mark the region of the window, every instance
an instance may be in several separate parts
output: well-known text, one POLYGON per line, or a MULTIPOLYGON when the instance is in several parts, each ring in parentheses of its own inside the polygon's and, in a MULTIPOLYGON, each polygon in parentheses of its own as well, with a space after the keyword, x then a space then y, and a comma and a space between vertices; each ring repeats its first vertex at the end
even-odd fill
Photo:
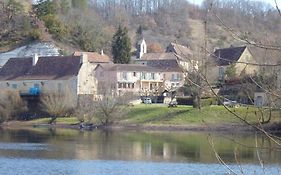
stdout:
POLYGON ((155 73, 151 73, 151 79, 154 80, 155 80, 155 73))
POLYGON ((135 84, 133 82, 132 87, 133 90, 135 88, 135 84))
POLYGON ((145 79, 147 79, 147 74, 145 73, 143 73, 143 79, 147 80, 145 79))
POLYGON ((172 80, 173 82, 176 78, 175 74, 172 74, 172 80))
POLYGON ((123 83, 123 87, 125 90, 126 86, 126 83, 123 83))
POLYGON ((137 73, 135 72, 133 72, 133 76, 136 77, 137 75, 137 73))
POLYGON ((14 89, 17 89, 17 84, 12 84, 12 88, 14 89))
POLYGON ((150 84, 150 90, 153 90, 153 84, 150 84))
POLYGON ((130 90, 131 86, 131 83, 128 83, 128 87, 130 90))
POLYGON ((122 88, 122 83, 118 83, 118 88, 122 88))
POLYGON ((179 81, 180 81, 180 74, 176 74, 176 80, 179 81))
POLYGON ((222 80, 224 79, 224 68, 223 67, 219 67, 219 79, 222 80))
POLYGON ((122 78, 125 80, 127 80, 127 72, 123 72, 122 74, 122 78))

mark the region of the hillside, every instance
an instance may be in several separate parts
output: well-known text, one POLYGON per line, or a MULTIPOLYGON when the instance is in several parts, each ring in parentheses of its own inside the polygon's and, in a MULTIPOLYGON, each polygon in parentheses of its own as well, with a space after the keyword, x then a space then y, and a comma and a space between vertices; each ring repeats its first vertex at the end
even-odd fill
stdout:
POLYGON ((22 1, 16 0, 3 0, 4 5, 0 7, 0 23, 3 29, 0 33, 0 51, 4 52, 20 46, 38 41, 51 42, 63 49, 63 53, 68 54, 75 50, 94 51, 98 51, 102 49, 109 55, 111 51, 111 39, 116 29, 119 25, 123 25, 127 27, 131 38, 132 46, 141 38, 145 38, 149 44, 159 44, 163 51, 170 41, 176 41, 181 44, 187 45, 193 50, 195 55, 199 57, 202 53, 202 49, 205 39, 205 26, 208 50, 211 52, 215 47, 228 47, 231 45, 238 45, 245 44, 244 39, 251 41, 264 43, 278 45, 281 38, 280 34, 281 24, 280 17, 276 9, 264 3, 246 0, 239 2, 232 0, 225 1, 217 0, 212 4, 208 4, 209 1, 205 1, 201 7, 191 4, 184 0, 174 0, 176 1, 164 0, 159 2, 146 0, 135 0, 126 2, 120 1, 104 1, 70 0, 45 1, 33 6, 29 0, 22 1), (207 26, 203 25, 206 18, 207 20, 207 26), (208 14, 206 17, 206 9, 208 9, 208 14))

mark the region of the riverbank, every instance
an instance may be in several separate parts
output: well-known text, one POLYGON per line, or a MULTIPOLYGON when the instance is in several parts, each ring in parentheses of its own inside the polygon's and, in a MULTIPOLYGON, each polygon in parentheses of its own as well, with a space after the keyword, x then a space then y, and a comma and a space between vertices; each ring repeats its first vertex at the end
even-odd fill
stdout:
MULTIPOLYGON (((173 108, 169 108, 163 105, 137 105, 130 108, 127 114, 115 121, 113 125, 106 128, 111 129, 150 130, 183 131, 246 131, 253 130, 253 128, 246 125, 240 120, 221 106, 211 106, 205 107, 200 110, 192 108, 191 106, 180 106, 173 108)), ((81 129, 77 118, 73 117, 68 117, 66 118, 58 118, 55 125, 48 125, 49 118, 38 119, 30 121, 11 121, 2 124, 2 127, 11 129, 16 128, 29 128, 33 127, 54 128, 62 128, 81 129)), ((267 119, 269 112, 263 109, 263 115, 260 109, 249 107, 240 107, 238 108, 230 108, 231 111, 234 112, 248 122, 254 125, 258 124, 259 120, 262 115, 267 119)), ((280 111, 275 110, 271 113, 272 115, 270 123, 264 126, 268 130, 280 131, 280 111)), ((97 124, 91 129, 94 129, 99 126, 98 121, 96 121, 97 124)))

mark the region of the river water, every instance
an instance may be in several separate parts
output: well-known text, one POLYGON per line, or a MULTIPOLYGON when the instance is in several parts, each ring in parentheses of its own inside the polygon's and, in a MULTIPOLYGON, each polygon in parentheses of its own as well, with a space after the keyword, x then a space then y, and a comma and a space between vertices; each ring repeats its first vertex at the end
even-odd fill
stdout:
POLYGON ((52 130, 44 129, 36 129, 32 130, 1 130, 0 137, 0 174, 15 175, 189 175, 202 175, 209 174, 213 175, 238 174, 261 174, 276 175, 281 174, 281 151, 274 143, 264 136, 253 133, 236 133, 232 134, 218 133, 192 132, 154 132, 132 131, 92 131, 92 132, 61 129, 52 130), (219 158, 223 159, 223 164, 218 161, 219 158), (215 156, 214 150, 220 157, 215 156))

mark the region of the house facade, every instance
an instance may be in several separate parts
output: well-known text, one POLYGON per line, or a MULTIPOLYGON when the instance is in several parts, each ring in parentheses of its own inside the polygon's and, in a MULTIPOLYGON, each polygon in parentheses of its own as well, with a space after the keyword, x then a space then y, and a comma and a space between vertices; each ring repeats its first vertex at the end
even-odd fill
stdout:
POLYGON ((61 56, 43 57, 39 57, 36 53, 33 57, 21 58, 10 58, 0 71, 0 89, 10 89, 17 90, 22 96, 48 94, 62 94, 67 95, 73 97, 74 103, 76 103, 79 95, 88 95, 93 94, 96 87, 96 82, 92 73, 90 70, 93 68, 89 62, 86 55, 78 56, 61 56))
POLYGON ((227 73, 228 69, 233 69, 233 71, 235 75, 232 75, 237 77, 245 75, 252 75, 258 72, 259 70, 258 66, 256 66, 257 62, 250 51, 246 46, 241 46, 243 47, 233 47, 220 49, 216 49, 212 56, 215 65, 214 68, 212 68, 219 81, 223 81, 227 77, 227 73))
POLYGON ((137 59, 134 60, 135 63, 152 67, 161 71, 163 77, 164 89, 167 91, 173 91, 180 87, 184 85, 186 75, 195 69, 199 70, 198 69, 198 61, 193 59, 193 55, 190 49, 184 46, 174 43, 172 43, 167 47, 166 52, 160 53, 146 53, 147 50, 141 48, 146 48, 146 43, 143 39, 139 44, 137 52, 137 59))
POLYGON ((138 43, 137 48, 136 59, 132 61, 138 64, 146 64, 146 61, 151 60, 177 60, 178 63, 181 67, 184 72, 187 72, 195 70, 193 69, 198 69, 198 66, 199 62, 193 58, 193 56, 192 52, 188 47, 178 44, 174 43, 170 43, 166 50, 166 52, 160 53, 147 53, 147 45, 144 39, 143 39, 138 43))
MULTIPOLYGON (((95 70, 95 76, 98 82, 98 89, 102 91, 105 88, 113 88, 111 89, 119 94, 122 94, 126 92, 130 92, 134 94, 139 96, 148 95, 155 95, 163 91, 163 77, 161 71, 154 68, 143 65, 135 64, 99 64, 95 70)), ((103 92, 98 92, 99 94, 103 92)))

